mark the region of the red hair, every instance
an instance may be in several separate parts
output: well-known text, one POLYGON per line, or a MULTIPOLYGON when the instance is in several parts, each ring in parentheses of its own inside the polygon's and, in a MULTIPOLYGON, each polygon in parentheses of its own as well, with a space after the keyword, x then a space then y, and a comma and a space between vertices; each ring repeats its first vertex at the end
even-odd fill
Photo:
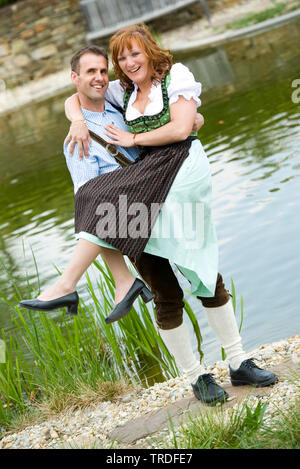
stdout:
POLYGON ((132 49, 132 42, 135 41, 148 59, 152 72, 152 80, 161 81, 167 74, 173 65, 172 56, 168 50, 160 47, 146 26, 143 24, 141 25, 134 25, 121 29, 114 34, 110 41, 110 49, 114 68, 116 76, 120 80, 122 87, 126 90, 132 89, 132 82, 122 71, 119 65, 118 58, 125 48, 132 49))

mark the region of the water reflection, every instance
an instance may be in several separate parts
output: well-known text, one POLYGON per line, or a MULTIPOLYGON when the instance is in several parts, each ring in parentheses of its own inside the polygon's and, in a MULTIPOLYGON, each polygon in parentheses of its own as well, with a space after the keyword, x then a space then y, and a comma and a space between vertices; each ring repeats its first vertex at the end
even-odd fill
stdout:
POLYGON ((206 50, 196 56, 184 57, 184 62, 186 64, 196 77, 200 77, 204 92, 210 89, 233 83, 236 79, 235 73, 233 68, 223 47, 219 47, 211 50, 206 50))

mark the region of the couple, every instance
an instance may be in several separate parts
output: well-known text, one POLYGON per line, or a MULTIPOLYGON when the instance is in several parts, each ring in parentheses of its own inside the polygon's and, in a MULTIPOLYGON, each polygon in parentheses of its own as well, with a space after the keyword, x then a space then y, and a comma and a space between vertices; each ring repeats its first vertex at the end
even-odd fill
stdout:
POLYGON ((66 101, 66 113, 72 124, 64 148, 67 162, 75 187, 75 230, 78 241, 72 260, 60 278, 35 300, 24 300, 19 304, 25 308, 46 311, 66 306, 71 314, 76 314, 78 305, 77 282, 99 253, 109 266, 116 283, 115 308, 106 320, 107 324, 127 315, 138 294, 148 302, 154 297, 157 324, 160 335, 182 371, 190 382, 196 398, 210 405, 226 401, 228 395, 198 361, 193 352, 188 330, 183 322, 183 293, 169 262, 173 261, 190 283, 192 292, 203 304, 207 319, 226 352, 232 384, 262 386, 274 384, 278 379, 273 373, 259 368, 244 353, 229 294, 218 271, 218 247, 210 209, 211 177, 208 160, 195 131, 204 123, 200 116, 196 119, 201 86, 186 67, 180 63, 173 65, 171 56, 168 51, 161 49, 145 26, 132 26, 118 31, 111 39, 110 46, 114 68, 118 80, 108 83, 108 60, 105 51, 96 46, 87 47, 77 52, 71 60, 71 78, 78 92, 66 101), (173 209, 185 203, 192 205, 192 216, 198 203, 202 206, 202 234, 194 238, 192 246, 187 236, 176 237, 173 232, 167 238, 162 236, 160 230, 168 220, 175 229, 182 221, 179 210, 173 209), (125 195, 128 208, 142 202, 150 212, 153 203, 160 207, 150 227, 147 218, 140 217, 140 225, 146 228, 146 235, 124 237, 119 234, 134 221, 134 212, 123 213, 121 199, 125 195), (118 148, 133 163, 122 169, 103 146, 91 139, 88 131, 93 131, 118 148), (111 224, 102 205, 113 208, 114 223, 118 236, 102 228, 111 224), (149 287, 143 281, 132 276, 122 256, 127 255, 149 287), (115 106, 123 108, 123 119, 115 106))

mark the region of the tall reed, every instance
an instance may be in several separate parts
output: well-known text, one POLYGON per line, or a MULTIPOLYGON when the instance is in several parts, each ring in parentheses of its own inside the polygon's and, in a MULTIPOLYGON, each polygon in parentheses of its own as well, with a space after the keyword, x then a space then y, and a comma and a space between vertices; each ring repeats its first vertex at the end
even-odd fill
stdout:
MULTIPOLYGON (((69 317, 66 313, 46 313, 23 310, 17 306, 20 299, 24 296, 15 280, 2 263, 2 269, 6 272, 12 291, 10 299, 0 292, 0 297, 7 307, 15 331, 13 336, 2 330, 0 337, 6 345, 6 361, 0 364, 0 425, 8 427, 14 418, 18 415, 30 412, 43 403, 48 402, 52 410, 57 412, 70 405, 75 405, 83 400, 82 394, 90 390, 90 395, 100 399, 111 400, 118 389, 122 389, 121 383, 129 383, 133 386, 150 385, 179 375, 174 358, 170 354, 159 334, 151 311, 140 298, 136 305, 126 317, 116 323, 106 325, 105 318, 112 309, 115 285, 111 273, 105 264, 95 261, 94 266, 96 281, 92 282, 91 276, 86 273, 86 286, 89 297, 87 302, 80 301, 78 312, 78 316, 69 317)), ((189 304, 185 300, 185 310, 190 320, 197 338, 200 360, 203 355, 201 349, 202 338, 196 317, 189 304)), ((26 297, 31 298, 39 295, 40 285, 37 266, 34 258, 38 286, 34 289, 27 275, 26 280, 26 297)))
MULTIPOLYGON (((85 275, 89 297, 88 304, 80 301, 78 316, 70 317, 65 313, 42 313, 20 309, 17 304, 24 295, 13 277, 7 270, 2 261, 2 269, 6 272, 11 288, 12 293, 10 298, 0 292, 0 297, 6 306, 15 330, 14 336, 2 330, 1 337, 6 346, 6 361, 0 364, 0 424, 5 427, 9 427, 11 421, 18 415, 28 412, 38 404, 53 401, 54 411, 59 411, 70 402, 70 396, 74 397, 73 404, 82 391, 88 388, 103 398, 111 399, 109 383, 129 382, 133 385, 149 385, 178 375, 178 370, 175 362, 165 346, 157 330, 149 308, 139 299, 136 307, 132 308, 131 313, 117 323, 106 325, 105 318, 113 308, 114 282, 108 267, 95 260, 94 265, 97 281, 93 283, 89 274, 85 275), (107 389, 108 394, 105 398, 103 389, 107 389)), ((195 316, 187 302, 185 308, 195 330, 200 350, 201 336, 195 316)), ((33 288, 27 276, 26 282, 26 298, 36 297, 39 293, 40 284, 36 265, 38 288, 33 288)))

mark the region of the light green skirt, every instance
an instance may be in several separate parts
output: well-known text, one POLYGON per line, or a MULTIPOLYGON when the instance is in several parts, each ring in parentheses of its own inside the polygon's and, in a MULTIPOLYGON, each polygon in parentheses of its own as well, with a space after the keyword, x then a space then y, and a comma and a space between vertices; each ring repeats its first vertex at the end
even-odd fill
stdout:
MULTIPOLYGON (((175 264, 184 276, 190 281, 192 294, 196 296, 210 297, 214 296, 218 270, 218 246, 216 234, 211 212, 211 175, 209 163, 200 140, 193 140, 189 154, 179 170, 152 230, 151 235, 145 248, 144 252, 166 258, 175 264)), ((104 247, 114 249, 111 245, 95 236, 85 232, 81 232, 75 237, 85 239, 104 247)))

